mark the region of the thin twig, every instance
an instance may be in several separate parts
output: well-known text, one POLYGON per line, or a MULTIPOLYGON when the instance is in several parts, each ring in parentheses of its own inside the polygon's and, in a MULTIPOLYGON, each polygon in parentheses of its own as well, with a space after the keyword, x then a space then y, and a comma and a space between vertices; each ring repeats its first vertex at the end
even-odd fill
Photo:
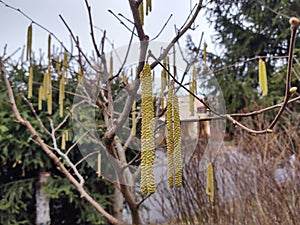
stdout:
MULTIPOLYGON (((272 129, 278 121, 284 111, 287 104, 291 95, 290 91, 291 85, 291 75, 292 69, 291 71, 293 58, 293 53, 295 45, 296 34, 299 24, 297 26, 293 26, 291 22, 292 18, 291 19, 290 21, 291 25, 291 35, 289 51, 288 63, 286 79, 286 83, 285 96, 284 101, 278 113, 274 119, 269 126, 269 129, 272 129)), ((297 18, 298 22, 300 23, 298 19, 297 18)))
POLYGON ((30 106, 31 110, 40 124, 40 125, 43 129, 48 135, 52 135, 51 134, 47 128, 45 126, 41 119, 37 114, 36 111, 33 106, 31 102, 29 102, 29 101, 22 93, 21 96, 26 103, 30 106))
POLYGON ((96 71, 98 70, 92 65, 90 61, 86 55, 82 50, 79 45, 79 43, 78 43, 76 38, 71 29, 67 23, 63 18, 61 15, 59 15, 60 19, 61 19, 68 30, 72 38, 76 45, 76 46, 85 59, 86 61, 91 67, 92 68, 96 71))
MULTIPOLYGON (((114 12, 111 11, 113 10, 108 10, 108 12, 112 14, 126 29, 131 32, 133 31, 118 17, 114 12)), ((134 33, 132 34, 137 37, 138 37, 138 35, 134 33)))
POLYGON ((55 136, 55 131, 53 123, 53 122, 50 118, 50 126, 52 131, 51 134, 52 140, 53 142, 53 146, 55 150, 59 155, 63 157, 66 162, 72 169, 79 180, 80 186, 83 186, 85 181, 84 180, 84 179, 77 169, 66 154, 61 151, 57 146, 57 144, 55 136))
POLYGON ((151 41, 152 41, 158 38, 165 28, 170 20, 172 18, 173 14, 171 14, 163 26, 159 32, 155 37, 150 40, 151 41))
POLYGON ((91 8, 89 4, 88 5, 88 0, 85 0, 86 6, 88 13, 89 20, 90 24, 90 33, 92 40, 95 51, 96 51, 97 57, 100 57, 101 55, 97 46, 95 39, 94 31, 93 26, 93 24, 91 12, 91 8))
POLYGON ((135 28, 135 26, 132 31, 132 32, 129 43, 127 49, 125 57, 121 66, 119 70, 116 75, 115 75, 111 78, 110 79, 112 80, 120 75, 121 71, 122 71, 124 66, 126 63, 130 50, 133 39, 135 28))
POLYGON ((150 65, 151 69, 155 68, 156 65, 157 67, 158 62, 164 59, 167 55, 170 50, 174 45, 188 30, 192 25, 197 17, 202 7, 202 4, 203 0, 199 0, 199 2, 191 19, 187 22, 171 41, 167 47, 165 49, 163 53, 159 56, 158 60, 154 62, 150 65))
MULTIPOLYGON (((237 66, 244 63, 260 59, 261 57, 261 59, 265 58, 276 59, 288 58, 290 56, 286 55, 288 56, 257 56, 244 60, 240 61, 230 65, 226 66, 223 67, 215 70, 213 70, 207 73, 207 74, 211 74, 219 72, 224 70, 227 69, 237 66)), ((296 55, 292 56, 295 57, 296 57, 296 55)))

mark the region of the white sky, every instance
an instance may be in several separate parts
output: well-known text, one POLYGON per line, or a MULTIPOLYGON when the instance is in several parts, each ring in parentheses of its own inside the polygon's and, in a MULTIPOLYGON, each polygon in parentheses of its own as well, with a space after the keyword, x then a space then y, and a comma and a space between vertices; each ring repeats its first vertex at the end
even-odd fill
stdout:
MULTIPOLYGON (((70 37, 66 28, 60 19, 59 15, 60 13, 72 29, 75 35, 79 36, 82 48, 86 53, 90 54, 92 49, 92 44, 89 33, 89 22, 84 0, 13 0, 5 0, 4 2, 12 6, 20 9, 34 20, 44 26, 58 36, 69 49, 70 47, 70 37)), ((145 19, 145 33, 150 36, 150 39, 156 35, 171 14, 173 15, 166 28, 156 41, 168 42, 174 35, 174 24, 180 27, 186 19, 190 10, 190 1, 158 0, 153 0, 153 11, 145 19)), ((119 47, 125 45, 129 42, 130 32, 113 17, 108 11, 108 9, 112 10, 115 14, 121 13, 130 19, 132 19, 128 0, 90 0, 89 3, 92 8, 92 13, 94 25, 102 29, 107 30, 107 37, 114 42, 114 47, 119 47)), ((0 3, 0 25, 1 29, 0 42, 0 55, 2 55, 5 44, 7 44, 7 53, 10 54, 20 47, 26 45, 27 28, 30 23, 30 21, 19 13, 6 7, 0 3)), ((198 42, 202 31, 204 32, 204 39, 208 44, 208 51, 215 51, 211 43, 211 36, 214 30, 210 29, 202 12, 195 24, 200 26, 194 31, 188 31, 194 36, 194 41, 198 42)), ((41 47, 44 51, 47 47, 47 39, 48 33, 36 26, 33 26, 33 50, 37 52, 41 47)), ((97 40, 100 40, 102 35, 100 31, 95 30, 97 40)), ((186 40, 184 36, 181 42, 184 46, 186 40)), ((192 0, 192 6, 198 1, 192 0)), ((54 40, 52 44, 59 46, 54 40)), ((138 41, 136 37, 135 41, 138 41)))

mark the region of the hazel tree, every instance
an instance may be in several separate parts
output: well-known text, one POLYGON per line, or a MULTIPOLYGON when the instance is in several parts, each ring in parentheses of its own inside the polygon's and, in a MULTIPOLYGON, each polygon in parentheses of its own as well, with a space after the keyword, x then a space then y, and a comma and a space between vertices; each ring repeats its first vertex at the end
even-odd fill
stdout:
MULTIPOLYGON (((60 174, 64 176, 75 188, 81 197, 111 224, 120 224, 125 223, 122 216, 123 202, 128 206, 133 224, 143 224, 143 203, 155 193, 156 188, 165 179, 156 177, 162 173, 157 171, 158 165, 164 161, 158 158, 158 148, 167 155, 167 175, 168 185, 172 188, 180 187, 182 183, 182 167, 189 161, 185 157, 190 148, 189 144, 190 140, 183 137, 183 119, 181 113, 180 96, 188 96, 190 116, 195 114, 195 104, 201 104, 209 114, 204 117, 195 118, 193 122, 206 124, 207 139, 220 140, 221 135, 214 139, 214 135, 207 130, 208 123, 224 131, 224 122, 227 121, 254 135, 271 133, 288 103, 299 100, 299 97, 291 98, 298 88, 291 86, 291 72, 296 31, 300 22, 295 16, 290 19, 291 37, 286 80, 285 98, 282 103, 248 113, 228 114, 207 100, 210 96, 202 95, 201 84, 197 83, 198 70, 195 64, 200 61, 204 62, 204 77, 207 83, 210 74, 206 63, 206 44, 202 48, 202 43, 194 49, 196 53, 192 60, 186 60, 178 42, 189 30, 193 29, 194 23, 200 12, 205 6, 201 0, 194 7, 181 27, 177 28, 174 36, 168 43, 154 47, 152 38, 147 35, 144 22, 153 9, 151 0, 128 0, 133 18, 125 18, 110 11, 132 34, 122 59, 117 62, 118 52, 114 50, 108 54, 104 49, 107 42, 107 35, 104 31, 99 44, 95 35, 91 7, 87 0, 85 1, 89 22, 91 38, 94 47, 95 57, 87 56, 81 46, 79 37, 75 36, 72 29, 64 18, 60 17, 71 36, 78 53, 70 52, 54 34, 19 10, 17 10, 31 20, 28 30, 26 57, 28 68, 27 83, 20 96, 29 106, 36 122, 32 123, 22 112, 22 108, 17 107, 16 96, 8 77, 8 58, 5 54, 0 58, 1 72, 9 99, 11 109, 16 121, 27 129, 36 145, 52 160, 60 174), (84 161, 95 171, 93 179, 102 179, 114 186, 114 213, 107 211, 94 197, 85 184, 87 179, 79 172, 84 161), (32 46, 33 31, 37 26, 49 33, 46 71, 42 76, 35 73, 32 46), (263 113, 279 107, 278 113, 268 126, 260 130, 250 127, 235 119, 263 113), (51 49, 53 39, 59 42, 63 50, 62 53, 51 49), (176 57, 182 57, 186 68, 181 72, 176 57), (81 158, 75 162, 71 159, 70 154, 80 154, 81 158), (41 115, 45 107, 48 119, 42 119, 41 115), (69 92, 67 87, 76 84, 76 90, 69 92), (129 28, 123 21, 128 20, 133 28, 129 28), (130 64, 129 57, 134 57, 135 64, 130 64), (133 43, 133 37, 138 37, 138 44, 133 43), (168 133, 161 139, 160 131, 168 133), (160 75, 158 85, 156 83, 157 73, 160 75), (73 103, 66 100, 73 96, 73 103), (71 120, 73 130, 69 129, 71 120)), ((206 192, 212 203, 215 195, 213 160, 214 154, 210 152, 203 165, 207 171, 207 183, 206 192)), ((264 95, 268 92, 266 71, 264 61, 259 58, 259 84, 264 95)), ((6 4, 12 11, 16 9, 6 4)))

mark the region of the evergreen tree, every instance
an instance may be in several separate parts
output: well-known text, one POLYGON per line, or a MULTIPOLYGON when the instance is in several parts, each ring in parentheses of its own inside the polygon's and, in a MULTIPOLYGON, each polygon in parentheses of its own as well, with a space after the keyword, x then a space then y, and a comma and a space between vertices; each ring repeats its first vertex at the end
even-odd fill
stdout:
MULTIPOLYGON (((33 141, 32 137, 25 127, 16 123, 11 111, 10 105, 2 78, 0 81, 0 117, 2 118, 0 128, 0 193, 1 197, 0 202, 0 224, 35 224, 36 210, 36 193, 39 173, 43 171, 49 173, 50 177, 42 188, 50 199, 50 208, 51 224, 104 224, 105 220, 89 205, 85 203, 77 193, 73 185, 62 176, 48 156, 33 141)), ((27 86, 28 72, 24 63, 20 63, 12 62, 12 66, 9 72, 9 78, 11 83, 14 87, 14 91, 18 107, 22 108, 22 116, 35 125, 44 136, 46 142, 51 143, 50 139, 39 125, 29 105, 20 95, 27 95, 27 86)), ((108 195, 113 194, 113 188, 101 179, 95 179, 95 172, 84 161, 79 168, 82 176, 86 177, 86 185, 95 199, 109 210, 109 202, 108 195)), ((46 68, 40 64, 34 63, 35 82, 33 86, 33 92, 37 93, 38 89, 38 85, 41 81, 46 68)), ((43 121, 48 121, 48 116, 44 106, 43 111, 36 111, 43 121)), ((81 154, 74 150, 69 157, 74 161, 79 161, 81 158, 81 154)), ((72 95, 66 95, 65 101, 68 106, 72 103, 72 95)), ((32 101, 35 108, 37 109, 37 95, 35 94, 32 101)), ((75 91, 71 82, 66 88, 70 92, 75 91)), ((53 114, 54 123, 59 123, 59 115, 53 114)), ((58 104, 54 102, 54 108, 58 108, 58 104)), ((57 80, 53 85, 58 86, 57 80)), ((54 99, 59 98, 55 94, 54 99)), ((67 126, 62 129, 68 129, 67 126)), ((70 139, 72 135, 70 131, 70 139)))
MULTIPOLYGON (((288 47, 290 35, 289 25, 288 21, 290 16, 299 16, 300 12, 300 5, 295 1, 279 1, 273 0, 263 1, 213 1, 213 2, 207 10, 207 18, 213 25, 216 32, 215 39, 216 43, 222 51, 220 55, 211 57, 212 63, 211 69, 217 71, 215 74, 222 88, 226 103, 228 112, 235 112, 255 103, 266 105, 275 104, 282 101, 284 93, 284 81, 286 70, 286 57, 288 53, 288 47), (262 59, 266 62, 269 91, 269 95, 264 98, 260 98, 260 91, 258 87, 258 56, 267 57, 262 59), (273 56, 278 57, 283 57, 279 59, 272 58, 273 56)), ((296 48, 299 48, 300 42, 296 41, 296 48)), ((297 82, 294 76, 293 83, 297 82)))

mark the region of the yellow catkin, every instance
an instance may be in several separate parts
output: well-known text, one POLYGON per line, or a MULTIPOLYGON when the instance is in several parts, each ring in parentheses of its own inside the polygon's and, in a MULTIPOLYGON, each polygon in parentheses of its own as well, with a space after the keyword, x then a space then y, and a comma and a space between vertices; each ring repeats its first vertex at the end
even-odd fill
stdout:
POLYGON ((148 4, 149 10, 150 13, 152 10, 152 0, 149 0, 149 6, 148 4))
POLYGON ((61 70, 60 58, 59 55, 56 57, 56 61, 55 64, 57 73, 60 74, 61 70))
POLYGON ((29 100, 32 96, 33 90, 33 68, 34 67, 30 66, 29 71, 28 87, 28 98, 29 100))
POLYGON ((47 100, 47 96, 48 92, 47 94, 49 80, 47 71, 44 75, 44 78, 43 83, 44 89, 43 100, 47 100))
POLYGON ((167 145, 168 165, 168 181, 169 185, 171 188, 174 187, 174 158, 173 160, 174 144, 173 125, 173 84, 170 84, 168 90, 167 109, 167 120, 166 118, 167 124, 167 145))
POLYGON ((32 44, 32 24, 28 27, 27 34, 27 47, 26 56, 26 60, 31 60, 32 44))
MULTIPOLYGON (((168 62, 167 64, 168 57, 165 57, 163 61, 163 65, 167 70, 168 68, 168 62)), ((166 78, 166 86, 170 85, 169 84, 169 75, 168 75, 166 70, 164 70, 164 71, 166 78)))
POLYGON ((161 72, 161 109, 164 109, 165 106, 164 101, 164 93, 166 86, 166 71, 163 69, 161 72))
POLYGON ((109 76, 110 78, 113 77, 113 58, 111 53, 110 59, 109 72, 109 76))
POLYGON ((125 71, 123 69, 122 74, 122 81, 125 85, 126 83, 127 85, 128 81, 125 71))
POLYGON ((141 144, 141 190, 142 194, 154 193, 156 188, 155 183, 153 167, 154 163, 155 146, 154 143, 154 109, 152 99, 152 80, 150 64, 146 63, 143 70, 140 75, 141 83, 142 112, 142 121, 141 144))
POLYGON ((67 52, 64 52, 63 63, 63 72, 62 77, 63 75, 65 80, 64 80, 67 84, 67 77, 68 63, 68 56, 67 52))
POLYGON ((206 69, 207 63, 207 44, 208 43, 204 42, 204 46, 203 55, 204 65, 206 69))
POLYGON ((63 102, 59 104, 59 115, 61 119, 63 116, 63 109, 64 105, 63 102))
POLYGON ((42 106, 43 94, 43 86, 41 86, 39 87, 38 98, 38 110, 42 110, 42 106))
POLYGON ((97 176, 100 177, 101 177, 101 154, 102 153, 98 152, 97 163, 97 176))
MULTIPOLYGON (((170 72, 170 59, 168 55, 166 58, 166 65, 165 65, 168 71, 170 72)), ((170 75, 168 72, 168 76, 166 77, 168 77, 168 81, 170 81, 170 75)))
POLYGON ((146 0, 146 17, 148 15, 149 7, 149 0, 146 0))
POLYGON ((63 116, 63 110, 64 96, 65 98, 64 91, 64 76, 62 75, 60 80, 59 91, 59 114, 62 119, 63 116))
MULTIPOLYGON (((191 93, 189 96, 189 100, 190 112, 191 116, 194 116, 194 110, 195 112, 194 107, 194 97, 191 93)), ((194 89, 193 82, 190 83, 190 87, 189 91, 192 93, 194 93, 194 89)))
POLYGON ((67 129, 65 132, 65 137, 66 141, 69 141, 69 133, 67 129))
POLYGON ((61 146, 61 150, 65 150, 66 148, 66 142, 65 133, 62 134, 61 146))
POLYGON ((78 77, 77 78, 79 83, 82 82, 83 74, 82 70, 80 69, 78 72, 78 77))
POLYGON ((266 68, 265 62, 261 59, 259 59, 259 82, 260 88, 262 92, 262 96, 266 96, 268 93, 267 77, 266 68))
POLYGON ((173 118, 174 122, 173 126, 174 132, 173 130, 174 140, 174 154, 175 174, 175 185, 177 186, 181 186, 182 182, 182 166, 181 147, 181 134, 180 121, 179 104, 178 97, 175 93, 174 95, 173 102, 173 118))
POLYGON ((209 163, 206 171, 206 194, 210 197, 210 201, 213 202, 214 200, 214 182, 213 167, 212 163, 209 163))
POLYGON ((131 131, 133 136, 137 135, 136 134, 136 101, 134 101, 132 107, 132 129, 131 131))
POLYGON ((49 95, 48 93, 47 106, 47 111, 50 116, 52 113, 52 93, 50 93, 49 95))
POLYGON ((51 64, 51 36, 49 33, 48 38, 48 60, 51 64))
POLYGON ((143 1, 142 1, 139 6, 138 8, 140 19, 142 25, 144 25, 144 11, 143 6, 144 8, 143 3, 143 1))
POLYGON ((50 69, 48 69, 48 80, 47 93, 48 95, 52 93, 52 75, 50 69))
POLYGON ((193 69, 193 82, 192 80, 193 84, 192 82, 194 93, 195 94, 197 94, 197 80, 196 82, 197 78, 197 70, 194 64, 193 69))

